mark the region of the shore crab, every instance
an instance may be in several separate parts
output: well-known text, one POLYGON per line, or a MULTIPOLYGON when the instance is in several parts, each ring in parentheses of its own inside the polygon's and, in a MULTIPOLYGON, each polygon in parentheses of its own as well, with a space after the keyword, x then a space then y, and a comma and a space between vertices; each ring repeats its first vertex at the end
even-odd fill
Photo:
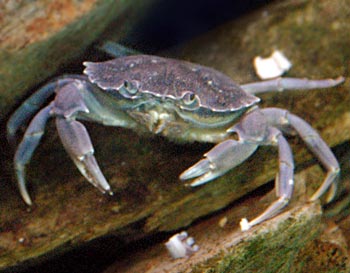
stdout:
POLYGON ((279 154, 279 171, 276 177, 276 189, 277 199, 259 216, 248 223, 248 228, 278 214, 287 204, 292 195, 294 164, 291 149, 283 134, 297 133, 304 141, 315 156, 327 171, 325 181, 310 199, 315 200, 329 190, 328 202, 335 196, 339 165, 331 150, 314 129, 302 119, 283 109, 275 108, 260 109, 257 105, 260 99, 253 94, 263 92, 302 89, 330 88, 343 82, 343 78, 320 80, 314 80, 291 78, 280 78, 272 80, 241 85, 236 84, 229 77, 214 69, 184 61, 148 55, 123 56, 122 57, 100 63, 84 62, 85 67, 84 75, 70 75, 58 78, 44 86, 25 101, 10 118, 7 126, 9 139, 13 139, 18 129, 32 119, 14 156, 15 171, 21 195, 28 205, 33 204, 26 188, 25 169, 44 132, 45 126, 49 118, 55 118, 58 133, 64 147, 82 174, 92 184, 102 192, 112 194, 112 190, 94 158, 94 149, 87 131, 81 121, 90 121, 109 126, 117 126, 159 134, 170 139, 189 142, 196 141, 217 143, 201 160, 180 175, 180 180, 190 180, 189 185, 196 186, 209 182, 240 164, 255 152, 260 145, 277 146, 279 154), (54 92, 56 97, 46 107, 42 106, 54 92))

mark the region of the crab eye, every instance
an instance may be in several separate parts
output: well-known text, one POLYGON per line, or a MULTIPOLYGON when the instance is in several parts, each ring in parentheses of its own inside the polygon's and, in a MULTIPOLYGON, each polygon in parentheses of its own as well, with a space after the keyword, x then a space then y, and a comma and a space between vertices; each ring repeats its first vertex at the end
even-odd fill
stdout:
POLYGON ((123 84, 120 89, 120 91, 122 95, 127 97, 134 96, 138 91, 139 85, 138 87, 138 82, 134 81, 126 81, 126 79, 123 83, 123 84))
POLYGON ((192 92, 187 92, 183 95, 182 99, 183 103, 186 108, 192 108, 190 109, 197 108, 199 105, 199 101, 200 101, 198 96, 192 92))

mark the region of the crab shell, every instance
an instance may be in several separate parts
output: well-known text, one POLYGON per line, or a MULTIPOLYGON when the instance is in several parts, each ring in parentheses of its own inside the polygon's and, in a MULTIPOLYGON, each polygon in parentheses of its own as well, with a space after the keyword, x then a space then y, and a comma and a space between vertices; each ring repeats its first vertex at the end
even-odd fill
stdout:
MULTIPOLYGON (((149 95, 160 99, 178 101, 187 96, 190 103, 196 97, 196 106, 207 109, 214 112, 233 112, 242 110, 250 107, 259 102, 259 98, 245 92, 239 85, 235 83, 227 76, 220 72, 210 68, 188 62, 181 61, 160 57, 143 55, 119 58, 100 63, 84 62, 86 68, 84 72, 88 77, 90 81, 102 89, 112 94, 117 90, 126 98, 133 99, 149 95), (120 92, 126 84, 132 85, 134 92, 124 93, 120 92)), ((186 109, 186 103, 181 106, 186 109)))

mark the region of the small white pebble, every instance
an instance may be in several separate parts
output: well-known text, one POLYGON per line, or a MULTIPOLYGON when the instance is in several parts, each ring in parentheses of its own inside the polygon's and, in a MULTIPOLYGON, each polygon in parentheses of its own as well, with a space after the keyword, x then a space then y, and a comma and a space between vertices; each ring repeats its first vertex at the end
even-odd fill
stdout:
POLYGON ((26 240, 22 237, 18 239, 19 244, 20 243, 22 243, 26 240))
POLYGON ((166 246, 168 251, 172 257, 172 258, 176 259, 178 258, 182 258, 186 256, 186 249, 183 245, 182 241, 175 235, 176 236, 171 237, 168 242, 165 243, 165 247, 166 246))
POLYGON ((195 253, 196 252, 199 250, 199 246, 197 245, 193 245, 192 249, 195 253))
POLYGON ((251 227, 251 226, 246 218, 242 218, 240 222, 241 229, 242 231, 246 231, 250 229, 251 227))
POLYGON ((194 245, 195 241, 194 241, 193 237, 188 237, 186 241, 186 244, 190 246, 194 245))
POLYGON ((228 218, 226 216, 220 219, 218 224, 219 226, 219 227, 223 228, 227 223, 228 222, 228 218))
POLYGON ((191 255, 195 252, 199 250, 199 246, 195 245, 195 241, 194 238, 188 236, 187 232, 183 231, 183 232, 173 235, 165 244, 166 247, 171 257, 175 259, 187 257, 191 255))
POLYGON ((271 55, 271 56, 267 58, 263 58, 259 56, 255 57, 254 60, 254 65, 256 73, 262 80, 275 78, 280 76, 290 69, 292 65, 290 61, 284 56, 282 52, 275 50, 271 55))

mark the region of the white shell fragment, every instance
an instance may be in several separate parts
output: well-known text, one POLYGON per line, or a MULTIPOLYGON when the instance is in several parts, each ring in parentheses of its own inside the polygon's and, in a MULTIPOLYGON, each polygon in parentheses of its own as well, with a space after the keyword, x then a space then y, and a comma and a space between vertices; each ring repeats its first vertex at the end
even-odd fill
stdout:
POLYGON ((282 52, 275 50, 271 55, 271 56, 267 58, 263 58, 259 56, 255 57, 254 60, 254 65, 256 73, 260 78, 264 80, 267 79, 275 78, 280 76, 290 69, 292 66, 291 62, 284 56, 282 52))
POLYGON ((251 226, 247 219, 246 218, 242 218, 240 222, 240 226, 242 231, 246 231, 250 229, 251 227, 251 226))
POLYGON ((173 235, 165 244, 166 247, 170 255, 175 259, 180 258, 187 257, 191 255, 195 252, 199 250, 199 246, 195 244, 195 240, 191 237, 188 237, 187 231, 183 231, 183 232, 173 235))

